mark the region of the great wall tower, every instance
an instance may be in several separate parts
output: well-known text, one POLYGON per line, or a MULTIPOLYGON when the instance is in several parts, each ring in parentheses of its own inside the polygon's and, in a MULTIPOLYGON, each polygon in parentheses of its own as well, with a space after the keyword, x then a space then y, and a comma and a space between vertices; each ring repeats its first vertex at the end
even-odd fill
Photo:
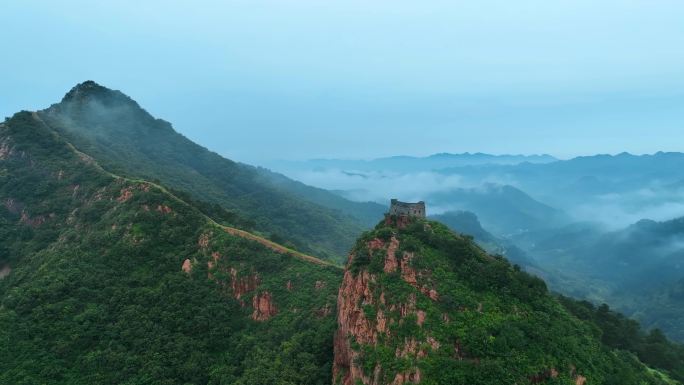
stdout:
POLYGON ((396 199, 391 199, 391 203, 389 211, 385 216, 385 223, 390 224, 394 223, 399 227, 404 227, 409 223, 411 218, 419 218, 423 219, 426 218, 426 208, 424 200, 416 203, 412 203, 402 202, 396 199))

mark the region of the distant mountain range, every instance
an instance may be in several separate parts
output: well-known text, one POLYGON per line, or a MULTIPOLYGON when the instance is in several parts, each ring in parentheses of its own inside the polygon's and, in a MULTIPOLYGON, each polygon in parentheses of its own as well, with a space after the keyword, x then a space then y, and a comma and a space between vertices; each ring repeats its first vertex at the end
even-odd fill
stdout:
MULTIPOLYGON (((498 156, 483 154, 438 154, 426 157, 398 156, 367 161, 315 160, 280 164, 278 170, 301 181, 331 190, 349 200, 383 202, 394 196, 409 201, 426 200, 429 215, 451 225, 458 231, 468 222, 460 212, 472 212, 499 245, 505 243, 513 250, 519 250, 538 268, 534 271, 543 276, 555 290, 599 302, 606 301, 653 327, 661 327, 672 336, 684 341, 684 315, 676 310, 681 304, 677 298, 684 275, 681 265, 684 261, 684 230, 677 226, 678 218, 684 217, 684 152, 660 152, 650 155, 628 154, 584 156, 563 161, 549 156, 498 156), (646 305, 659 303, 657 310, 646 305)), ((481 244, 486 245, 481 235, 472 234, 481 244)), ((466 226, 466 231, 479 232, 477 228, 466 226)))
POLYGON ((454 167, 473 165, 495 164, 502 165, 511 165, 523 163, 549 163, 558 160, 552 156, 547 154, 537 155, 495 155, 483 153, 466 153, 461 154, 439 153, 423 157, 407 156, 394 156, 368 160, 338 159, 313 159, 305 161, 280 161, 268 165, 278 169, 282 168, 289 169, 334 169, 364 171, 378 170, 408 172, 425 171, 454 167))

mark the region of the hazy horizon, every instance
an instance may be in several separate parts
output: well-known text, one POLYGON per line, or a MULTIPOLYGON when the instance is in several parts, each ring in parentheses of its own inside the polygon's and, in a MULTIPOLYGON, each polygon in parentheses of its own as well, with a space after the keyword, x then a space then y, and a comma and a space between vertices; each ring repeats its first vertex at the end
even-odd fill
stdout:
POLYGON ((684 50, 680 49, 684 36, 684 3, 669 1, 565 1, 550 3, 538 0, 517 4, 501 1, 474 4, 434 1, 419 4, 411 2, 201 1, 188 4, 178 1, 121 2, 104 4, 82 1, 51 2, 34 0, 0 5, 3 20, 5 57, 0 62, 1 79, 0 111, 5 117, 22 109, 37 110, 57 101, 75 84, 90 79, 131 96, 156 117, 170 121, 179 132, 226 157, 258 165, 279 159, 300 160, 316 158, 365 159, 399 155, 424 156, 436 153, 547 154, 563 159, 581 155, 630 153, 639 154, 682 150, 684 112, 684 50))

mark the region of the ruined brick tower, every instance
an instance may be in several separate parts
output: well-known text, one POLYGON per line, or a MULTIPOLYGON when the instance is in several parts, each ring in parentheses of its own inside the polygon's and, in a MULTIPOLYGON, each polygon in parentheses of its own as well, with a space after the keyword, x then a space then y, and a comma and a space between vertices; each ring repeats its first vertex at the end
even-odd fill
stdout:
POLYGON ((425 201, 420 201, 416 203, 408 203, 399 201, 396 199, 391 199, 391 203, 389 213, 390 216, 394 216, 401 217, 401 216, 412 217, 425 218, 426 216, 425 201))
POLYGON ((401 202, 396 199, 391 199, 391 203, 389 212, 385 214, 385 225, 395 225, 400 228, 404 228, 410 223, 412 218, 419 218, 424 219, 426 216, 425 202, 421 201, 416 203, 411 203, 401 202))

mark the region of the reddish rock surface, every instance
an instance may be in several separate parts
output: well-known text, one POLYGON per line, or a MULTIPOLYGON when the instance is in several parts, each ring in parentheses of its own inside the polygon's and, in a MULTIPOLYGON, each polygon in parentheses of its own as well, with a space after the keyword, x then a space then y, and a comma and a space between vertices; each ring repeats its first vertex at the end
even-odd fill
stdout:
POLYGON ((190 260, 191 259, 185 259, 182 265, 182 271, 189 274, 191 272, 192 268, 192 264, 190 260))
POLYGON ((368 242, 368 247, 370 250, 374 250, 383 248, 384 246, 384 242, 378 238, 375 238, 368 242))
POLYGON ((417 277, 415 269, 411 265, 411 260, 413 257, 413 253, 404 253, 400 263, 401 269, 401 275, 404 280, 411 285, 415 287, 418 287, 417 277))
POLYGON ((163 205, 158 205, 156 209, 156 211, 157 211, 163 214, 169 214, 173 211, 172 210, 169 206, 163 205))
POLYGON ((240 300, 242 296, 247 293, 256 290, 260 282, 260 278, 257 274, 253 274, 246 276, 238 276, 237 270, 231 267, 230 271, 231 281, 230 285, 233 293, 234 298, 240 300))
POLYGON ((409 225, 411 221, 411 217, 404 215, 397 216, 393 218, 392 216, 388 215, 386 215, 385 220, 385 224, 391 226, 393 225, 400 229, 402 229, 409 225))
POLYGON ((133 196, 132 188, 131 187, 127 187, 122 189, 121 188, 120 195, 116 200, 121 203, 125 202, 131 199, 133 196))
POLYGON ((256 321, 265 321, 277 314, 277 308, 273 300, 272 295, 268 292, 264 292, 254 296, 252 303, 254 310, 252 314, 252 319, 256 321))
MULTIPOLYGON (((362 369, 357 363, 358 353, 351 348, 349 337, 361 344, 376 344, 378 331, 374 328, 364 314, 362 306, 373 302, 372 294, 369 285, 374 278, 366 271, 361 272, 354 276, 348 269, 344 275, 343 281, 338 294, 337 312, 338 316, 338 329, 334 338, 334 351, 333 374, 334 379, 340 378, 343 385, 353 385, 358 380, 365 384, 371 384, 371 379, 364 374, 362 369)), ((381 312, 378 317, 384 318, 381 312)))
POLYGON ((396 251, 399 244, 398 240, 394 237, 391 237, 390 243, 388 247, 384 267, 384 272, 388 273, 395 272, 398 267, 398 263, 396 257, 396 251))
POLYGON ((408 383, 419 383, 421 380, 421 374, 420 369, 416 368, 414 372, 405 372, 396 374, 396 375, 391 385, 400 385, 408 383))
POLYGON ((418 310, 416 314, 417 314, 417 323, 420 327, 421 326, 424 324, 426 316, 426 314, 424 311, 420 310, 418 310))
MULTIPOLYGON (((424 310, 417 309, 417 292, 410 294, 403 303, 386 303, 385 292, 373 292, 376 282, 376 276, 363 269, 355 274, 347 269, 338 293, 338 328, 334 340, 333 379, 339 385, 353 385, 357 384, 372 385, 387 383, 398 385, 421 382, 421 371, 416 367, 391 375, 391 381, 384 377, 388 375, 381 366, 376 366, 371 373, 364 372, 359 352, 351 348, 352 342, 361 345, 376 345, 382 336, 392 337, 391 328, 410 315, 415 315, 417 324, 421 327, 426 321, 427 315, 424 310), (374 318, 369 319, 363 309, 370 304, 375 310, 374 318)), ((406 252, 399 259, 396 254, 399 247, 399 241, 393 236, 388 243, 376 238, 368 242, 367 246, 371 252, 386 248, 383 272, 388 273, 398 272, 403 280, 431 299, 438 300, 438 291, 420 285, 431 273, 418 271, 410 264, 415 254, 406 252)), ((430 351, 439 349, 440 345, 436 339, 430 336, 424 341, 411 338, 404 340, 396 350, 395 355, 399 357, 411 357, 418 359, 426 356, 430 351)), ((352 253, 349 258, 350 262, 355 257, 352 253)))

